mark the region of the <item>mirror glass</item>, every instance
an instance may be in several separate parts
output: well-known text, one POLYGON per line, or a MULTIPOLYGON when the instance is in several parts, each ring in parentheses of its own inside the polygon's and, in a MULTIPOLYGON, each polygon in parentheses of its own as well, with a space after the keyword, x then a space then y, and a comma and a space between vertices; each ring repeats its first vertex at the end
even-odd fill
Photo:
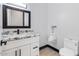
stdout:
MULTIPOLYGON (((23 26, 23 12, 11 9, 7 9, 7 26, 23 26)), ((25 16, 25 18, 26 18, 26 17, 25 16)), ((26 23, 25 22, 25 24, 26 24, 26 23)))
POLYGON ((29 14, 28 13, 24 13, 24 26, 29 26, 29 19, 28 21, 29 17, 28 18, 29 14))

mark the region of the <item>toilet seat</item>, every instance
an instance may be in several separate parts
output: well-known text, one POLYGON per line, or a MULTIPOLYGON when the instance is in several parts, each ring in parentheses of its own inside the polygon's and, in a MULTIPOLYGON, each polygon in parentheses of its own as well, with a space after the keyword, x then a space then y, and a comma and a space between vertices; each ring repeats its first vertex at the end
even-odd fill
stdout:
POLYGON ((73 50, 66 48, 61 48, 59 52, 60 55, 63 56, 76 56, 73 50))

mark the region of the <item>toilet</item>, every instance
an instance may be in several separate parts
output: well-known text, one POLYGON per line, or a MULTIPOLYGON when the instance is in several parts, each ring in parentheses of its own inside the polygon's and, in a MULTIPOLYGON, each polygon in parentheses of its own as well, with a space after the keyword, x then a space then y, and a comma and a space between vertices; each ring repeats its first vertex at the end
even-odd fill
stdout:
POLYGON ((64 47, 59 50, 59 52, 60 56, 77 56, 79 53, 79 41, 74 39, 66 39, 68 38, 64 39, 64 47))

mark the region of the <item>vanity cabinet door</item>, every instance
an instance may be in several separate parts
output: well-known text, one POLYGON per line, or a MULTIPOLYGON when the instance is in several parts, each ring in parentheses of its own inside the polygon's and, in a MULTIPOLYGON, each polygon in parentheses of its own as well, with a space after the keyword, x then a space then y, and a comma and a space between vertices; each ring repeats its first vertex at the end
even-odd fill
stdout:
POLYGON ((30 45, 27 45, 23 46, 19 48, 18 47, 18 52, 19 56, 30 56, 30 45))
POLYGON ((2 56, 17 56, 18 54, 17 53, 17 49, 9 49, 11 50, 7 50, 2 52, 2 56))

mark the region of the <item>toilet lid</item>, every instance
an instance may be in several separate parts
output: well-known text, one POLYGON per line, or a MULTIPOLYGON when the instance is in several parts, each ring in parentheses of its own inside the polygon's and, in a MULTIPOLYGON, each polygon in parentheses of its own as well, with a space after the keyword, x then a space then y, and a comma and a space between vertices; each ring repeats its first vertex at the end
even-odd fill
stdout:
POLYGON ((65 56, 74 56, 75 54, 73 50, 65 48, 61 48, 59 54, 65 56))

